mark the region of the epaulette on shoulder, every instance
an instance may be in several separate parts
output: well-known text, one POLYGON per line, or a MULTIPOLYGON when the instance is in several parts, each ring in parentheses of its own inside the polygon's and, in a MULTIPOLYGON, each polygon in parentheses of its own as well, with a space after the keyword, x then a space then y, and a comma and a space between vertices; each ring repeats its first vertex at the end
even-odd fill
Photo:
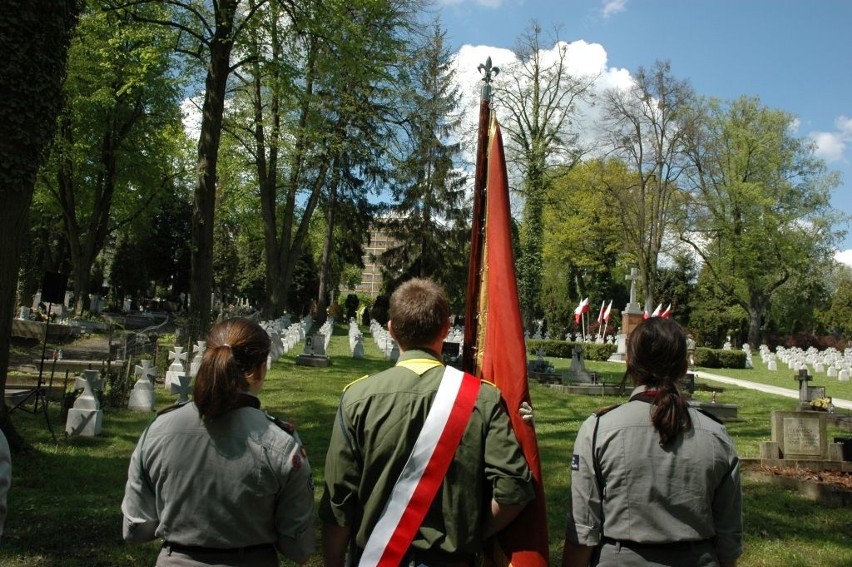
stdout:
POLYGON ((724 422, 718 417, 709 411, 704 408, 697 407, 691 406, 699 412, 713 421, 721 425, 724 425, 724 422))
POLYGON ((611 405, 602 407, 597 409, 593 414, 598 417, 602 416, 611 411, 623 404, 617 403, 611 405))
POLYGON ((369 377, 369 375, 365 375, 360 378, 351 382, 345 386, 343 390, 344 392, 350 387, 360 381, 365 379, 369 377))
POLYGON ((156 416, 160 416, 178 409, 188 404, 189 400, 177 403, 176 403, 158 410, 156 416))
POLYGON ((284 431, 291 435, 295 433, 296 429, 294 425, 288 422, 283 421, 276 417, 266 413, 267 419, 284 431))

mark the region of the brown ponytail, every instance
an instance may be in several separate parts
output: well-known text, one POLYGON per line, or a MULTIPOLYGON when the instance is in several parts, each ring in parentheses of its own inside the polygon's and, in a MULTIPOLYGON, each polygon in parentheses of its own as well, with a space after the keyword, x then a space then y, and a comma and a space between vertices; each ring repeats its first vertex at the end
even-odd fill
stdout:
POLYGON ((630 333, 627 351, 627 372, 633 379, 636 385, 644 385, 657 390, 652 417, 652 422, 660 437, 660 446, 666 446, 683 432, 691 428, 691 422, 686 401, 678 389, 677 381, 686 374, 687 369, 686 336, 679 324, 667 318, 655 317, 643 321, 630 333))
POLYGON ((204 354, 195 379, 193 394, 194 402, 202 419, 212 420, 226 413, 235 406, 240 393, 248 390, 249 384, 246 375, 266 363, 270 348, 270 339, 265 330, 256 323, 244 318, 235 318, 218 323, 211 329, 204 354))

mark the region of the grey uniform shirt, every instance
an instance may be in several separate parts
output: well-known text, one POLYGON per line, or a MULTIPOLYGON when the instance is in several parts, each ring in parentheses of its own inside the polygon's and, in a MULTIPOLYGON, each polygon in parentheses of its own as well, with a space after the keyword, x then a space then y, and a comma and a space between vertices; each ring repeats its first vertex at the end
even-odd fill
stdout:
MULTIPOLYGON (((693 427, 664 450, 659 444, 659 437, 651 421, 652 404, 634 399, 600 416, 595 449, 604 482, 603 509, 592 462, 592 441, 596 417, 591 415, 581 426, 575 441, 566 538, 575 543, 594 547, 600 542, 603 512, 603 535, 611 539, 647 543, 665 543, 703 540, 715 536, 715 547, 719 561, 734 560, 742 554, 742 502, 739 461, 732 442, 724 426, 695 410, 689 409, 693 427)), ((633 396, 646 390, 643 385, 633 391, 633 396)))
POLYGON ((232 410, 206 427, 192 402, 157 418, 142 436, 131 458, 124 498, 122 503, 124 540, 142 543, 158 537, 176 544, 217 548, 234 548, 271 543, 284 555, 295 560, 302 560, 314 551, 313 507, 314 503, 310 466, 297 439, 269 419, 264 412, 252 407, 243 407, 232 410))

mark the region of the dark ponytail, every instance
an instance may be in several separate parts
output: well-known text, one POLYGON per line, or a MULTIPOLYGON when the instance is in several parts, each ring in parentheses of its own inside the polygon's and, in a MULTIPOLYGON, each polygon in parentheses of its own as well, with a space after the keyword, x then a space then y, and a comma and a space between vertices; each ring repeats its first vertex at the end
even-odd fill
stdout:
POLYGON ((215 325, 210 332, 204 354, 195 379, 193 394, 194 402, 203 420, 212 420, 226 413, 235 407, 240 393, 248 390, 249 386, 246 375, 266 363, 270 348, 270 339, 265 330, 256 323, 241 317, 224 321, 215 325))
POLYGON ((692 428, 686 400, 681 394, 677 386, 677 381, 686 374, 687 368, 686 336, 679 324, 667 318, 655 317, 643 321, 630 333, 627 352, 627 372, 633 379, 636 385, 646 385, 650 389, 657 389, 652 416, 652 422, 660 437, 660 446, 666 446, 683 432, 692 428))

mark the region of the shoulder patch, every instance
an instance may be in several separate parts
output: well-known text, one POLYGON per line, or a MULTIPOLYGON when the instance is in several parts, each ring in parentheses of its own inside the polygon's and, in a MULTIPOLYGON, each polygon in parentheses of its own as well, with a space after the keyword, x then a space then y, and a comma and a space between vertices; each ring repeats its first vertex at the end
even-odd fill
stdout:
POLYGON ((176 403, 165 407, 157 411, 156 416, 160 416, 178 409, 188 404, 189 402, 187 399, 187 401, 176 403))
POLYGON ((365 375, 360 378, 351 382, 345 386, 343 390, 344 392, 350 387, 356 383, 369 377, 369 375, 365 375))
POLYGON ((571 470, 574 471, 578 471, 579 469, 580 459, 578 454, 574 454, 572 455, 571 464, 571 470))
POLYGON ((292 436, 295 432, 295 426, 292 424, 279 419, 267 413, 265 414, 267 419, 286 432, 292 436))
POLYGON ((592 414, 599 417, 615 409, 623 404, 617 403, 611 405, 602 407, 598 409, 592 414))

